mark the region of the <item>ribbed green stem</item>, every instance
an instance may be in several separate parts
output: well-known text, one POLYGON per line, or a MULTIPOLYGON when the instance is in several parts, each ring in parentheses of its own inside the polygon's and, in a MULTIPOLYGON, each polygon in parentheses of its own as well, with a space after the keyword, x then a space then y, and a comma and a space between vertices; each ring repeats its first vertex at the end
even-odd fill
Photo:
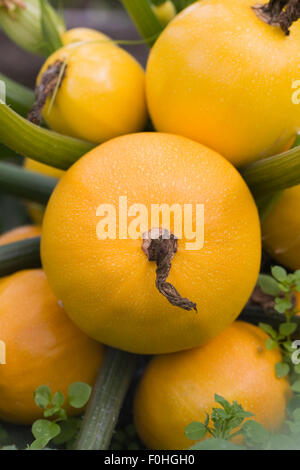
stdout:
POLYGON ((146 41, 150 47, 153 45, 156 39, 159 35, 163 29, 163 27, 153 11, 149 0, 121 0, 128 13, 135 24, 140 34, 146 41))
POLYGON ((107 348, 104 359, 88 405, 75 447, 76 450, 105 450, 109 449, 111 440, 118 418, 121 407, 132 378, 137 362, 137 356, 111 348, 107 348))
POLYGON ((280 191, 296 185, 300 184, 300 145, 284 153, 258 161, 249 166, 241 171, 242 174, 256 199, 259 198, 264 197, 277 191, 280 191))
POLYGON ((6 105, 0 103, 0 142, 13 150, 17 153, 55 167, 66 170, 78 159, 94 147, 94 145, 90 143, 62 135, 35 125, 20 116, 6 105))
POLYGON ((24 240, 0 246, 0 276, 2 277, 13 273, 20 270, 38 268, 41 266, 40 255, 40 237, 33 238, 27 239, 24 240))
POLYGON ((28 111, 30 110, 33 105, 35 97, 34 96, 34 92, 28 88, 20 84, 0 73, 0 81, 4 82, 6 86, 6 103, 12 107, 14 111, 15 111, 23 116, 27 116, 28 111))
POLYGON ((0 162, 0 191, 36 202, 46 204, 57 183, 57 179, 49 177, 33 172, 25 170, 17 166, 8 163, 0 162))

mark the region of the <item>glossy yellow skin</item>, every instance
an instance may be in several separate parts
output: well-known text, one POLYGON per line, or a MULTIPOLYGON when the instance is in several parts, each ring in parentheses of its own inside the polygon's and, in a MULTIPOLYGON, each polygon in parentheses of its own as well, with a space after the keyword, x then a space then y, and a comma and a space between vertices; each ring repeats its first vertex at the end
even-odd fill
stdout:
POLYGON ((267 430, 278 430, 284 421, 287 401, 291 394, 288 379, 277 379, 275 372, 275 364, 282 360, 280 352, 276 350, 268 351, 265 347, 267 335, 257 327, 243 322, 235 322, 209 343, 197 349, 156 357, 149 364, 137 389, 134 405, 135 424, 140 437, 147 447, 154 450, 179 450, 189 448, 194 442, 185 437, 185 427, 193 421, 205 422, 206 413, 210 414, 213 408, 217 406, 214 399, 215 392, 231 402, 236 401, 242 405, 245 410, 254 413, 254 419, 262 424, 267 430))
POLYGON ((43 117, 50 127, 60 133, 98 143, 105 141, 113 137, 142 130, 145 125, 147 117, 145 98, 145 77, 144 70, 130 54, 110 42, 100 40, 99 42, 78 43, 70 44, 58 50, 48 58, 41 71, 38 78, 38 84, 42 75, 50 65, 57 61, 67 61, 66 73, 55 99, 50 110, 50 97, 47 101, 43 111, 43 117))
MULTIPOLYGON (((74 382, 81 381, 93 385, 97 372, 102 360, 103 347, 83 334, 69 319, 53 294, 42 270, 29 270, 20 272, 0 280, 0 339, 6 343, 6 365, 0 365, 0 419, 15 423, 30 424, 36 419, 42 417, 42 412, 35 404, 33 397, 34 391, 41 385, 49 385, 53 392, 62 391, 67 397, 67 388, 74 382)), ((71 414, 78 414, 78 410, 70 409, 71 414)))
POLYGON ((300 125, 300 105, 293 104, 292 96, 295 91, 292 87, 293 81, 299 77, 300 51, 300 20, 292 26, 288 38, 279 28, 267 25, 257 17, 251 8, 258 1, 254 0, 203 0, 192 5, 177 16, 166 28, 156 42, 151 52, 146 73, 146 90, 149 112, 157 130, 185 136, 201 143, 219 152, 236 166, 240 167, 267 156, 279 153, 290 145, 300 125))
MULTIPOLYGON (((31 159, 26 158, 24 164, 25 169, 28 170, 43 174, 43 175, 59 179, 64 173, 64 171, 41 163, 31 159)), ((41 225, 43 219, 45 207, 40 204, 32 202, 28 202, 27 205, 28 211, 33 222, 38 225, 41 225)))
POLYGON ((300 269, 300 216, 299 212, 300 204, 300 185, 291 188, 284 191, 283 194, 263 223, 262 228, 263 243, 266 250, 277 262, 293 270, 300 269))
POLYGON ((74 28, 64 32, 61 36, 62 41, 64 46, 74 43, 84 41, 111 41, 111 39, 106 35, 96 30, 95 30, 88 28, 74 28))
POLYGON ((25 239, 40 236, 41 234, 41 227, 40 227, 36 225, 27 225, 25 226, 21 226, 6 232, 0 236, 0 246, 10 243, 16 242, 25 239))
MULTIPOLYGON (((105 344, 136 353, 157 354, 176 351, 197 346, 215 336, 236 318, 253 290, 258 275, 261 253, 260 226, 256 206, 246 184, 233 166, 217 153, 183 137, 156 133, 139 133, 114 139, 96 148, 76 162, 65 174, 56 188, 47 207, 43 225, 42 260, 51 287, 63 303, 71 319, 86 333, 105 344), (98 240, 96 232, 97 225, 103 218, 95 215, 100 204, 113 204, 118 214, 119 197, 127 195, 128 208, 135 203, 146 205, 150 220, 151 204, 191 204, 194 209, 196 204, 205 204, 205 243, 202 249, 190 251, 186 249, 187 238, 178 239, 178 250, 172 261, 172 266, 168 280, 175 286, 181 295, 190 299, 197 304, 199 314, 174 307, 159 293, 155 285, 155 262, 149 262, 141 247, 142 239, 120 239, 118 230, 116 239, 98 240)), ((152 227, 149 219, 148 228, 152 227)))

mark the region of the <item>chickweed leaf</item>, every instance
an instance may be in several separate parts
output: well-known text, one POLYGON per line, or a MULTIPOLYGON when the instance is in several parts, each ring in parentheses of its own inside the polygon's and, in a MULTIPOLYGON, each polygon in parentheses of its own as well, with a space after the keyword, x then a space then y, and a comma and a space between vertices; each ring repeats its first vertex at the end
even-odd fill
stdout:
POLYGON ((272 338, 275 339, 277 338, 277 334, 275 330, 271 327, 271 325, 263 323, 259 323, 259 327, 267 334, 272 338))
POLYGON ((33 423, 32 428, 32 433, 36 440, 30 445, 30 449, 35 450, 44 448, 48 443, 52 439, 57 436, 60 432, 60 426, 56 423, 43 419, 39 419, 33 423))
POLYGON ((59 407, 59 408, 63 406, 65 399, 65 398, 62 392, 59 391, 54 394, 52 398, 52 404, 55 406, 59 407))
POLYGON ((271 269, 272 274, 275 279, 280 282, 283 282, 287 280, 287 272, 283 267, 279 266, 273 266, 271 269))
POLYGON ((282 323, 279 328, 279 330, 280 334, 284 336, 288 336, 295 332, 298 326, 296 323, 288 322, 290 323, 282 323))
POLYGON ((187 426, 185 430, 185 434, 188 439, 195 440, 202 440, 208 432, 205 424, 198 422, 192 422, 187 426))
POLYGON ((275 310, 279 313, 284 313, 288 310, 292 308, 292 303, 290 299, 284 298, 278 298, 278 296, 275 300, 275 310))
POLYGON ((289 373, 290 369, 290 366, 286 363, 279 362, 275 365, 275 369, 276 375, 279 379, 280 378, 286 377, 289 373))
POLYGON ((274 297, 280 295, 280 289, 278 285, 278 282, 272 277, 268 275, 262 274, 260 275, 259 276, 258 283, 263 292, 274 297))
POLYGON ((215 402, 220 404, 224 409, 227 413, 230 413, 232 408, 232 406, 226 399, 221 396, 217 394, 214 395, 215 402))
POLYGON ((267 338, 266 343, 265 342, 266 349, 271 350, 276 349, 274 348, 278 347, 278 345, 277 341, 274 340, 270 338, 267 338))
POLYGON ((84 407, 87 403, 90 397, 92 389, 88 384, 80 382, 76 382, 71 385, 68 390, 68 396, 70 405, 75 408, 80 408, 84 407))
POLYGON ((51 398, 51 390, 48 386, 44 385, 38 387, 34 393, 34 398, 36 405, 40 408, 45 409, 50 404, 51 398))
POLYGON ((295 421, 299 421, 300 423, 300 408, 296 408, 293 412, 293 417, 295 421))
POLYGON ((189 450, 246 450, 246 448, 242 446, 239 446, 227 440, 218 438, 211 438, 204 441, 200 442, 197 443, 192 446, 191 446, 189 450))
POLYGON ((247 442, 249 441, 253 443, 254 444, 264 444, 268 441, 270 436, 267 430, 259 423, 253 420, 249 420, 244 423, 244 424, 242 428, 242 433, 244 437, 247 442))
POLYGON ((293 389, 291 390, 297 393, 300 393, 300 380, 297 380, 297 381, 293 383, 291 387, 293 389))

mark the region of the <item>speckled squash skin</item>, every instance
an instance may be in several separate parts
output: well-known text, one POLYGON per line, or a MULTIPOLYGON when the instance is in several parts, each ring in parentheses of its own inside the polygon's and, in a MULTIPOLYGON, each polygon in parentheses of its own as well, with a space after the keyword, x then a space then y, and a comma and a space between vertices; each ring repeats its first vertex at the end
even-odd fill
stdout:
MULTIPOLYGON (((34 270, 21 271, 0 280, 0 339, 6 343, 6 364, 0 366, 0 419, 19 424, 30 424, 35 420, 42 417, 42 410, 35 405, 34 398, 34 391, 41 385, 47 385, 55 392, 60 390, 67 396, 68 387, 75 382, 86 382, 93 386, 103 355, 103 346, 84 335, 69 319, 51 291, 44 272, 38 269, 34 270)), ((70 408, 69 414, 74 415, 83 411, 70 408)))
POLYGON ((300 217, 299 213, 300 203, 300 185, 291 188, 284 191, 283 194, 263 223, 262 228, 263 243, 265 248, 272 257, 279 263, 293 270, 300 269, 300 217))
POLYGON ((261 254, 260 226, 256 207, 248 188, 238 172, 228 161, 210 149, 183 137, 156 133, 139 133, 114 139, 96 148, 83 157, 68 170, 58 184, 49 202, 44 219, 41 253, 43 265, 51 286, 73 321, 87 334, 105 344, 136 353, 157 354, 176 351, 197 346, 214 337, 237 317, 251 293, 257 280, 261 254), (117 239, 98 240, 96 232, 97 224, 103 219, 95 214, 100 204, 112 204, 118 211, 119 197, 126 195, 128 208, 135 203, 146 205, 150 219, 151 204, 193 204, 204 204, 205 216, 204 226, 205 234, 204 248, 194 251, 186 250, 185 243, 191 241, 184 237, 178 240, 178 250, 173 259, 169 280, 181 294, 197 304, 198 313, 183 310, 170 304, 158 291, 155 285, 156 264, 149 261, 142 250, 142 239, 122 239, 118 238, 119 224, 117 219, 117 239))
POLYGON ((185 437, 185 427, 193 421, 205 422, 206 413, 211 413, 213 407, 217 406, 214 399, 215 392, 230 402, 235 400, 242 405, 245 410, 254 413, 254 419, 262 424, 267 430, 278 430, 284 421, 287 401, 291 394, 287 378, 277 379, 275 372, 275 364, 282 360, 280 352, 276 349, 269 352, 265 347, 267 336, 260 328, 243 322, 234 322, 216 338, 202 347, 187 351, 156 357, 150 362, 137 389, 134 406, 135 424, 140 437, 148 448, 156 450, 179 450, 189 448, 194 442, 185 437))
POLYGON ((56 61, 67 62, 65 76, 50 109, 51 97, 47 100, 43 110, 43 117, 51 128, 59 133, 79 138, 95 143, 99 143, 120 135, 142 130, 146 124, 147 116, 145 97, 145 73, 139 63, 127 52, 109 41, 104 41, 100 38, 99 42, 92 41, 85 43, 71 43, 61 48, 49 57, 42 68, 36 83, 39 84, 43 73, 56 61))
POLYGON ((148 106, 153 123, 158 131, 183 135, 201 143, 219 152, 236 166, 240 167, 262 158, 281 152, 291 145, 300 126, 300 106, 292 103, 292 95, 296 90, 292 88, 293 82, 300 77, 300 20, 293 24, 290 29, 290 36, 285 36, 282 30, 278 27, 268 25, 258 18, 251 7, 259 2, 255 0, 203 0, 193 4, 173 19, 160 36, 151 51, 146 73, 146 90, 148 106))

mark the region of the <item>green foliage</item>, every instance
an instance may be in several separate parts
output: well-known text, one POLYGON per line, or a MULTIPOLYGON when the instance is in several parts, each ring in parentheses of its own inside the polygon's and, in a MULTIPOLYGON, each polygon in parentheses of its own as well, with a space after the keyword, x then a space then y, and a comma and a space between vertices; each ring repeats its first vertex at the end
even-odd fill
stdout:
POLYGON ((277 312, 285 316, 285 320, 279 327, 277 332, 269 325, 264 323, 260 323, 260 327, 269 337, 266 342, 266 347, 269 351, 275 348, 280 348, 284 360, 276 365, 276 374, 278 378, 287 377, 290 373, 291 382, 295 381, 295 376, 300 369, 293 361, 293 354, 295 350, 293 346, 292 335, 297 331, 298 325, 293 321, 293 317, 299 312, 295 302, 294 292, 300 292, 300 269, 292 273, 288 273, 283 267, 275 266, 271 269, 271 275, 259 275, 259 285, 263 292, 274 297, 274 307, 277 312))
POLYGON ((66 401, 63 393, 59 391, 52 394, 51 389, 45 385, 38 387, 34 394, 34 399, 37 406, 43 410, 44 419, 40 419, 34 422, 32 426, 32 433, 35 439, 28 448, 31 450, 39 450, 43 449, 52 441, 53 444, 58 446, 65 445, 68 449, 72 447, 81 423, 81 418, 68 417, 67 412, 67 408, 72 407, 78 409, 84 407, 90 398, 91 388, 88 384, 78 382, 70 385, 68 392, 68 398, 66 401))
POLYGON ((193 422, 186 427, 185 433, 187 438, 195 441, 201 440, 189 448, 192 450, 295 450, 300 447, 299 443, 300 439, 300 406, 289 411, 290 416, 283 428, 286 431, 281 434, 275 434, 266 430, 261 424, 249 418, 253 416, 252 413, 245 411, 241 405, 236 402, 230 403, 222 397, 215 395, 215 402, 222 407, 214 407, 210 415, 208 415, 203 423, 197 422, 193 422), (242 444, 239 445, 232 441, 237 436, 242 436, 242 444))

